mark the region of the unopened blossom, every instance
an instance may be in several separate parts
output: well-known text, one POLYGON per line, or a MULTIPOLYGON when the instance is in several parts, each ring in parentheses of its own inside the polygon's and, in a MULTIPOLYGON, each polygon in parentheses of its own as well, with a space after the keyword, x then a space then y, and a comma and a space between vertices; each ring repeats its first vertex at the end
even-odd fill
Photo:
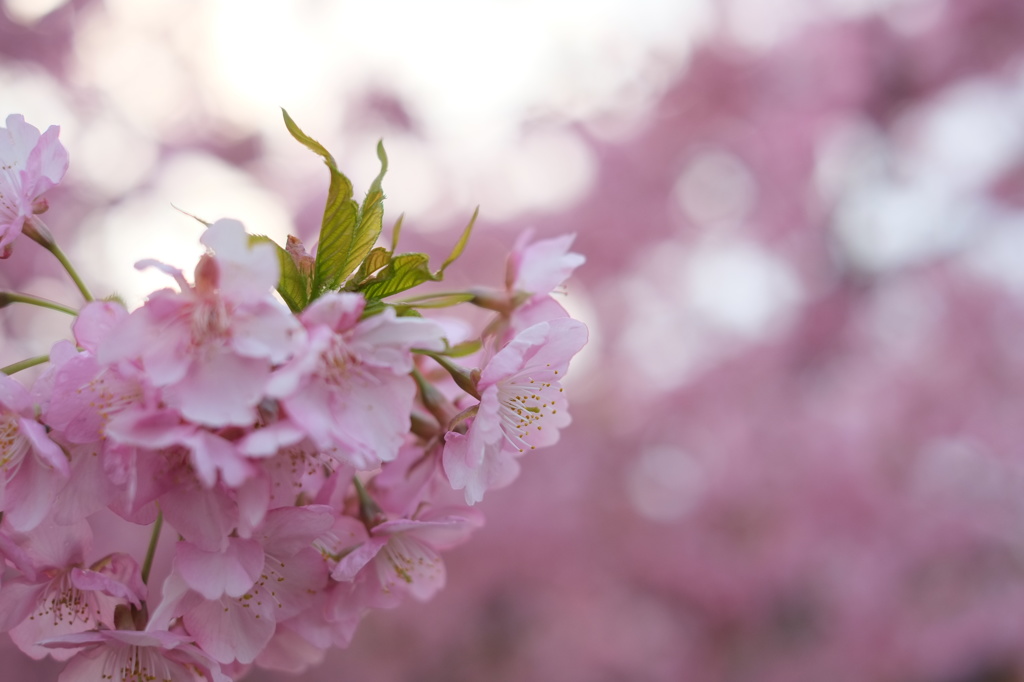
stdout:
POLYGON ((561 318, 531 326, 518 334, 488 362, 481 372, 478 387, 481 399, 465 433, 450 431, 446 434, 443 461, 445 471, 454 489, 465 489, 466 503, 472 504, 481 500, 486 489, 508 485, 518 474, 518 456, 529 450, 553 444, 558 440, 559 430, 570 423, 561 382, 571 358, 586 344, 588 333, 585 324, 569 318, 561 318))
POLYGON ((22 232, 25 223, 35 213, 45 210, 44 194, 59 183, 67 170, 69 161, 67 152, 58 139, 59 131, 58 126, 51 126, 43 133, 25 121, 21 114, 12 114, 6 118, 6 128, 0 128, 0 259, 10 257, 13 242, 22 232))

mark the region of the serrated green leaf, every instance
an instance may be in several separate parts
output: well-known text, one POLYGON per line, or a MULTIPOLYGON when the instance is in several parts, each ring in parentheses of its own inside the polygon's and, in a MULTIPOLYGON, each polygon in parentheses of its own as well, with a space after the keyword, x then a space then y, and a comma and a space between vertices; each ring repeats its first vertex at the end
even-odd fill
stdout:
POLYGON ((384 195, 381 184, 388 167, 388 161, 382 142, 378 142, 377 154, 381 164, 381 168, 378 175, 372 183, 362 204, 359 209, 357 223, 350 243, 345 261, 341 268, 343 279, 364 262, 371 252, 381 233, 383 221, 383 203, 384 195))
POLYGON ((374 247, 361 264, 354 278, 353 279, 356 285, 364 283, 379 270, 384 267, 390 262, 392 255, 390 250, 384 247, 374 247))
POLYGON ((430 270, 428 263, 428 255, 420 253, 407 253, 392 257, 391 261, 379 274, 377 278, 361 289, 366 299, 380 299, 412 288, 424 282, 436 280, 435 276, 430 270))
POLYGON ((359 205, 352 199, 353 193, 351 182, 338 170, 335 160, 323 145, 303 132, 291 118, 286 111, 282 109, 286 127, 295 139, 314 152, 322 157, 330 172, 330 183, 316 252, 312 288, 312 294, 314 298, 326 291, 336 288, 364 257, 369 248, 361 252, 362 241, 356 238, 359 211, 359 205), (353 252, 359 252, 358 257, 353 258, 353 252))
POLYGON ((261 235, 249 235, 249 246, 259 243, 268 243, 273 246, 277 255, 280 267, 280 277, 276 288, 279 293, 292 312, 301 312, 308 304, 310 293, 310 281, 300 271, 289 253, 268 237, 261 235))
POLYGON ((449 256, 444 262, 436 274, 439 279, 447 267, 455 261, 463 252, 467 243, 479 213, 479 206, 474 211, 474 212, 467 226, 464 230, 449 256))

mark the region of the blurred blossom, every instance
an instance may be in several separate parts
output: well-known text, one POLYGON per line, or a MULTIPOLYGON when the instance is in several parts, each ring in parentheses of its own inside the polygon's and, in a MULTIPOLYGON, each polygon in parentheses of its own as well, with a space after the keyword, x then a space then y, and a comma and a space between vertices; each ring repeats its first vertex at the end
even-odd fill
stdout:
POLYGON ((650 448, 640 453, 630 472, 627 485, 631 502, 640 514, 655 521, 672 521, 679 518, 696 505, 701 494, 705 476, 702 464, 692 456, 670 444, 650 448))

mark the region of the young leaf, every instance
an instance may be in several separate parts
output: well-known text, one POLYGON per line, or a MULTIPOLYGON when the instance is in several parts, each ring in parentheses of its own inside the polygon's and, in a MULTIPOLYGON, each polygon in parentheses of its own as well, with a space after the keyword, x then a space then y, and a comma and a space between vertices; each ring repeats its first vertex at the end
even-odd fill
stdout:
POLYGON ((392 256, 391 251, 383 247, 374 247, 363 261, 349 285, 355 284, 357 286, 364 283, 379 270, 389 264, 392 256))
POLYGON ((400 235, 404 217, 404 213, 399 215, 393 226, 391 243, 392 251, 397 250, 400 235))
POLYGON ((250 235, 249 240, 250 245, 257 243, 268 243, 274 245, 280 266, 280 278, 277 286, 277 290, 292 312, 301 312, 309 302, 310 288, 310 281, 301 273, 290 254, 268 237, 261 235, 250 235))
POLYGON ((457 242, 448 258, 444 262, 441 267, 436 273, 437 279, 440 279, 445 269, 457 259, 463 252, 467 243, 479 212, 479 206, 474 211, 470 221, 457 242))
POLYGON ((429 294, 402 299, 394 304, 415 308, 440 308, 449 307, 473 300, 476 294, 469 292, 453 292, 445 293, 429 294))
POLYGON ((354 200, 352 186, 347 177, 338 170, 335 160, 322 144, 305 134, 290 117, 286 111, 282 109, 286 127, 295 139, 314 152, 322 157, 330 172, 330 184, 316 252, 312 290, 314 298, 325 291, 336 288, 364 256, 365 251, 351 265, 359 208, 354 200))
POLYGON ((342 279, 348 275, 368 257, 382 230, 384 194, 381 185, 383 178, 387 171, 388 161, 382 142, 378 142, 377 154, 381 164, 380 172, 371 185, 358 213, 358 220, 343 263, 341 267, 342 279))
POLYGON ((436 280, 435 276, 430 270, 428 263, 428 256, 421 253, 407 253, 394 256, 389 264, 381 271, 377 277, 361 290, 367 299, 380 299, 407 290, 427 281, 436 280))

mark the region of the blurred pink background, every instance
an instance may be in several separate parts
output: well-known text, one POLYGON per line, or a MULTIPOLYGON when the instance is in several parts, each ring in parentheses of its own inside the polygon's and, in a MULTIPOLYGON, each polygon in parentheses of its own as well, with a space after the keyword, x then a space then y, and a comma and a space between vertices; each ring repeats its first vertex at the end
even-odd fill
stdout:
MULTIPOLYGON (((290 138, 280 121, 280 106, 331 150, 362 193, 375 173, 374 143, 382 137, 391 158, 386 215, 405 213, 404 245, 442 258, 477 203, 482 207, 477 232, 446 284, 502 283, 504 254, 526 226, 544 236, 572 232, 588 261, 568 284, 565 305, 591 327, 592 340, 569 376, 574 422, 558 446, 525 458, 522 478, 482 503, 489 525, 447 557, 449 585, 434 601, 369 615, 349 650, 332 652, 302 680, 656 682, 1005 682, 1024 679, 1024 8, 1019 0, 626 0, 245 3, 240 0, 2 0, 0 22, 0 115, 19 112, 39 127, 58 123, 72 160, 67 182, 51 196, 48 222, 96 291, 118 291, 134 304, 163 280, 133 271, 133 261, 151 256, 189 268, 198 254, 197 225, 172 207, 210 219, 238 217, 254 232, 314 240, 327 182, 320 162, 290 138)), ((47 351, 52 339, 68 335, 64 317, 9 307, 3 314, 2 364, 47 351)), ((72 302, 76 293, 38 249, 22 248, 0 267, 0 285, 72 302)), ((59 666, 31 662, 5 641, 0 647, 4 680, 55 680, 59 666)), ((259 682, 292 678, 256 669, 246 679, 259 682)))

